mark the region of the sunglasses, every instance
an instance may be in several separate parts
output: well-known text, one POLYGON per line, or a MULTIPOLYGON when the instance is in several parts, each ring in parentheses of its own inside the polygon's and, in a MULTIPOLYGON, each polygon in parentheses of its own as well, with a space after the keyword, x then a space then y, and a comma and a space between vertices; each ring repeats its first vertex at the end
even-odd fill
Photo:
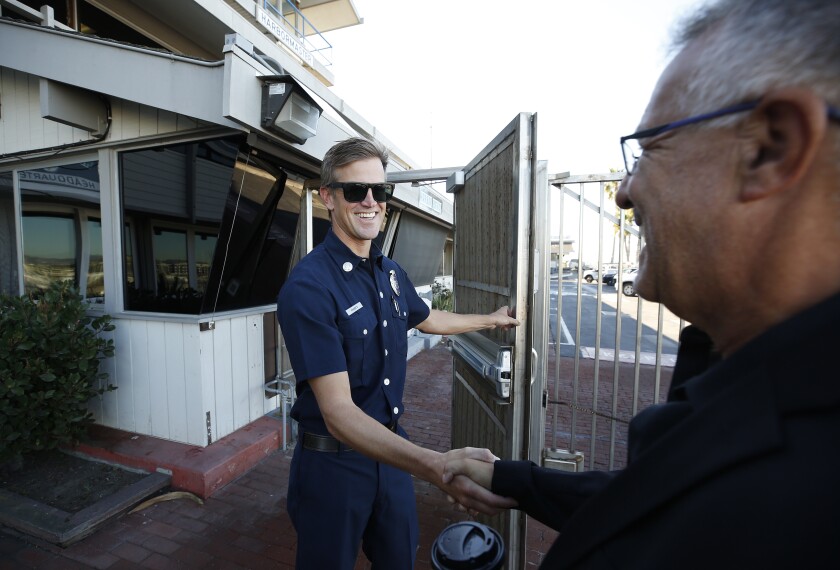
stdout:
POLYGON ((373 183, 351 182, 333 182, 328 185, 329 188, 335 188, 343 190, 345 202, 357 203, 363 201, 367 195, 368 189, 372 190, 373 199, 377 202, 386 202, 390 200, 394 191, 395 183, 373 183))

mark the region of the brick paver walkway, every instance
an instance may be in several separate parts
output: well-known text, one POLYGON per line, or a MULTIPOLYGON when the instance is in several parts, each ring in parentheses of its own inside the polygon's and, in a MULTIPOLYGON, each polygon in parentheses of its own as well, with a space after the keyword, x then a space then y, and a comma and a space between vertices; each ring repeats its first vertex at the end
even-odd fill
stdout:
MULTIPOLYGON (((247 473, 216 493, 202 505, 183 499, 159 503, 139 512, 122 516, 87 538, 64 549, 4 528, 0 534, 0 570, 35 568, 65 570, 93 568, 122 569, 142 568, 151 569, 189 568, 226 569, 282 569, 294 567, 296 536, 286 512, 286 497, 291 451, 277 451, 247 473)), ((418 445, 443 451, 449 449, 451 354, 442 345, 422 352, 409 361, 405 401, 407 411, 401 423, 418 445)), ((417 570, 430 569, 429 554, 432 541, 449 524, 467 518, 448 503, 444 494, 432 484, 415 480, 420 524, 420 547, 417 558, 417 570)), ((557 534, 537 523, 529 523, 528 546, 529 568, 535 568, 557 534)), ((369 568, 366 559, 361 554, 356 569, 369 568)))

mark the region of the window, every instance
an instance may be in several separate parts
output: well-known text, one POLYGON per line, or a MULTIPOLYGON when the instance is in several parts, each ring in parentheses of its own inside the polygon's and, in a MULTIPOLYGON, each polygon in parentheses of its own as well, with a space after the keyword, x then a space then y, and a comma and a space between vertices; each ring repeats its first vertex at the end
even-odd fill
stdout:
POLYGON ((441 255, 443 254, 448 232, 446 228, 418 216, 403 213, 399 220, 392 258, 403 267, 414 285, 419 286, 433 283, 441 262, 441 255))
POLYGON ((68 281, 77 282, 77 264, 76 221, 72 215, 23 213, 22 228, 24 251, 24 292, 29 293, 46 289, 53 281, 68 281))
MULTIPOLYGON (((239 136, 120 153, 120 168, 124 226, 123 255, 127 310, 198 314, 273 304, 286 275, 295 249, 304 177, 284 169, 277 158, 246 146, 239 136)), ((317 239, 325 233, 328 225, 325 214, 314 221, 313 231, 317 239)))
POLYGON ((86 2, 75 0, 17 0, 21 3, 36 11, 40 11, 42 6, 47 5, 53 8, 56 20, 84 34, 96 36, 161 49, 161 45, 116 18, 86 2))
POLYGON ((22 215, 21 223, 24 293, 37 293, 56 281, 71 281, 83 297, 92 302, 100 303, 104 301, 104 276, 102 258, 102 237, 100 209, 98 161, 91 161, 37 169, 19 171, 22 215))
POLYGON ((186 231, 163 230, 157 229, 153 236, 153 246, 155 266, 157 278, 157 290, 159 294, 168 295, 176 294, 191 288, 189 276, 189 267, 186 231))
POLYGON ((130 310, 198 314, 201 309, 216 248, 218 233, 224 214, 240 140, 239 136, 120 153, 120 169, 124 230, 123 259, 126 308, 130 310))

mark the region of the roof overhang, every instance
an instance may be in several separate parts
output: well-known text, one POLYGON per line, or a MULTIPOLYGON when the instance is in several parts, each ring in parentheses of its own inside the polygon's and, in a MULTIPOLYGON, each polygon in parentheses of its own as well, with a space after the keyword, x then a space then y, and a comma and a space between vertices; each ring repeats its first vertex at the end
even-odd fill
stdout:
POLYGON ((311 25, 322 33, 355 25, 361 24, 364 20, 360 17, 352 0, 301 0, 298 5, 299 10, 311 25))

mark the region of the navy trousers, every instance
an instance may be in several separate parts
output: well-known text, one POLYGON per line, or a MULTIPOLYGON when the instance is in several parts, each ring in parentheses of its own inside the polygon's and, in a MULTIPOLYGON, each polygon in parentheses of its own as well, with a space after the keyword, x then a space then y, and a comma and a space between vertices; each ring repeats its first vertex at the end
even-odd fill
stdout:
POLYGON ((294 452, 290 473, 287 509, 297 534, 296 569, 301 570, 325 569, 352 570, 358 555, 360 543, 364 553, 371 562, 373 570, 413 569, 419 534, 413 483, 408 473, 370 459, 354 451, 324 452, 305 449, 300 441, 294 452))

